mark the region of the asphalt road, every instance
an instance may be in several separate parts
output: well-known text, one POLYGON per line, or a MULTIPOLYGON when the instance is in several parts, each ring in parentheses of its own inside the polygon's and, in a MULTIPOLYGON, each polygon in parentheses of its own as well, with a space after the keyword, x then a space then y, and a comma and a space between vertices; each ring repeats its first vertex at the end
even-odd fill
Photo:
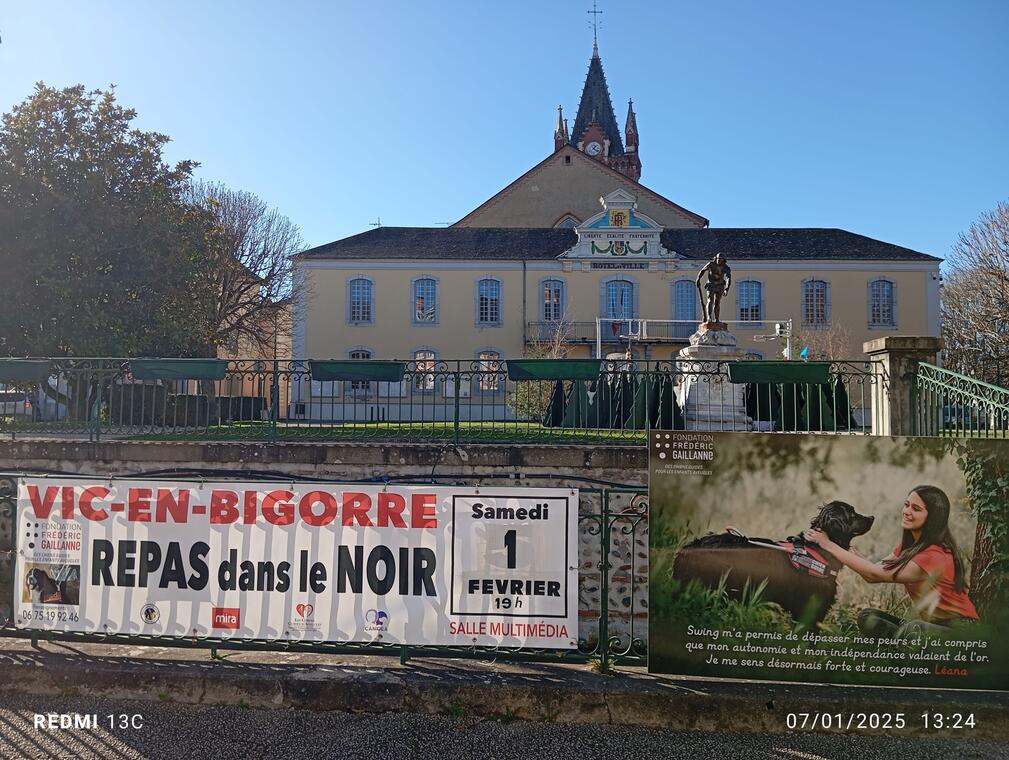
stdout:
POLYGON ((410 714, 360 715, 282 710, 276 711, 115 700, 6 695, 0 709, 0 758, 60 758, 116 760, 184 760, 258 758, 311 760, 315 758, 409 759, 440 756, 454 760, 529 760, 537 757, 564 760, 671 758, 726 760, 733 758, 795 760, 893 760, 1009 758, 1009 745, 973 741, 965 734, 947 738, 875 737, 814 734, 769 735, 696 733, 594 725, 568 725, 478 720, 461 716, 430 716, 410 714), (35 714, 98 714, 99 728, 36 729, 35 714), (107 715, 141 715, 136 727, 109 727, 107 715))

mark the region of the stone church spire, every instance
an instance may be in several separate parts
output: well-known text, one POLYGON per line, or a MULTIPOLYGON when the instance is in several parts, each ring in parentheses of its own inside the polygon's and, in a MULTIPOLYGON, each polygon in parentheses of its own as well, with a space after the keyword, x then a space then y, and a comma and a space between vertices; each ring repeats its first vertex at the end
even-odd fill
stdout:
POLYGON ((625 154, 615 157, 611 163, 612 167, 633 180, 638 181, 641 174, 641 161, 638 153, 639 139, 636 121, 636 115, 633 109, 633 100, 629 100, 624 132, 626 141, 625 154))
POLYGON ((558 112, 554 135, 554 151, 559 149, 570 142, 568 130, 567 121, 563 116, 562 106, 558 106, 558 112))
POLYGON ((637 147, 638 142, 638 138, 636 120, 636 116, 633 107, 633 100, 629 98, 627 116, 625 124, 625 136, 628 153, 632 147, 637 147))
POLYGON ((594 43, 593 52, 576 116, 569 140, 575 146, 589 144, 586 132, 593 123, 597 124, 602 136, 608 143, 608 155, 598 157, 616 156, 624 154, 623 145, 614 112, 601 60, 598 54, 598 46, 594 43))

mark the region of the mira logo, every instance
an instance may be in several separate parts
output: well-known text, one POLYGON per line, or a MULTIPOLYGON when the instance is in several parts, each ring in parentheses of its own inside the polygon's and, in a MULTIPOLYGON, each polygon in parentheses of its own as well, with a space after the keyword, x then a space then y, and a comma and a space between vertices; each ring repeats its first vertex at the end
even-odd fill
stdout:
POLYGON ((212 627, 216 629, 240 629, 240 608, 222 608, 214 607, 212 610, 212 627))

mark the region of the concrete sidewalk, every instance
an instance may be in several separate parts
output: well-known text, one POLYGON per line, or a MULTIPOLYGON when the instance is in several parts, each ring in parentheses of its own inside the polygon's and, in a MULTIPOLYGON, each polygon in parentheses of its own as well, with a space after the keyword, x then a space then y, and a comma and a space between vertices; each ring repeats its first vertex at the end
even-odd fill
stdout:
MULTIPOLYGON (((481 660, 417 658, 403 666, 393 657, 252 652, 227 653, 224 660, 211 660, 209 650, 47 642, 34 649, 26 639, 0 637, 0 691, 45 695, 110 697, 198 704, 226 704, 268 709, 336 710, 357 713, 404 712, 571 723, 593 723, 704 731, 785 732, 789 713, 841 714, 845 722, 850 713, 904 713, 904 729, 847 729, 850 733, 923 735, 922 712, 973 713, 976 726, 962 735, 1009 742, 1009 693, 768 684, 757 682, 700 680, 649 675, 642 667, 619 668, 615 676, 598 675, 587 666, 556 663, 509 663, 481 660)), ((950 735, 950 730, 929 733, 950 735)))

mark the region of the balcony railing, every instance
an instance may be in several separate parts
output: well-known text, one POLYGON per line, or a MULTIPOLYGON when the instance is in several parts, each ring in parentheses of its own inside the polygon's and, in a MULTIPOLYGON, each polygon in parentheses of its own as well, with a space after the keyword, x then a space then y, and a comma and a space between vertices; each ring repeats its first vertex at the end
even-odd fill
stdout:
MULTIPOLYGON (((600 322, 599 337, 603 343, 626 343, 630 336, 637 342, 658 343, 686 343, 690 336, 697 330, 698 324, 696 320, 670 321, 635 319, 619 319, 601 318, 600 322)), ((597 337, 597 323, 582 321, 565 322, 561 321, 539 321, 527 323, 527 342, 560 342, 572 344, 595 344, 597 337)))
POLYGON ((983 437, 1009 437, 1009 389, 981 381, 928 363, 923 362, 918 365, 912 397, 912 407, 914 430, 918 435, 941 435, 983 437))

